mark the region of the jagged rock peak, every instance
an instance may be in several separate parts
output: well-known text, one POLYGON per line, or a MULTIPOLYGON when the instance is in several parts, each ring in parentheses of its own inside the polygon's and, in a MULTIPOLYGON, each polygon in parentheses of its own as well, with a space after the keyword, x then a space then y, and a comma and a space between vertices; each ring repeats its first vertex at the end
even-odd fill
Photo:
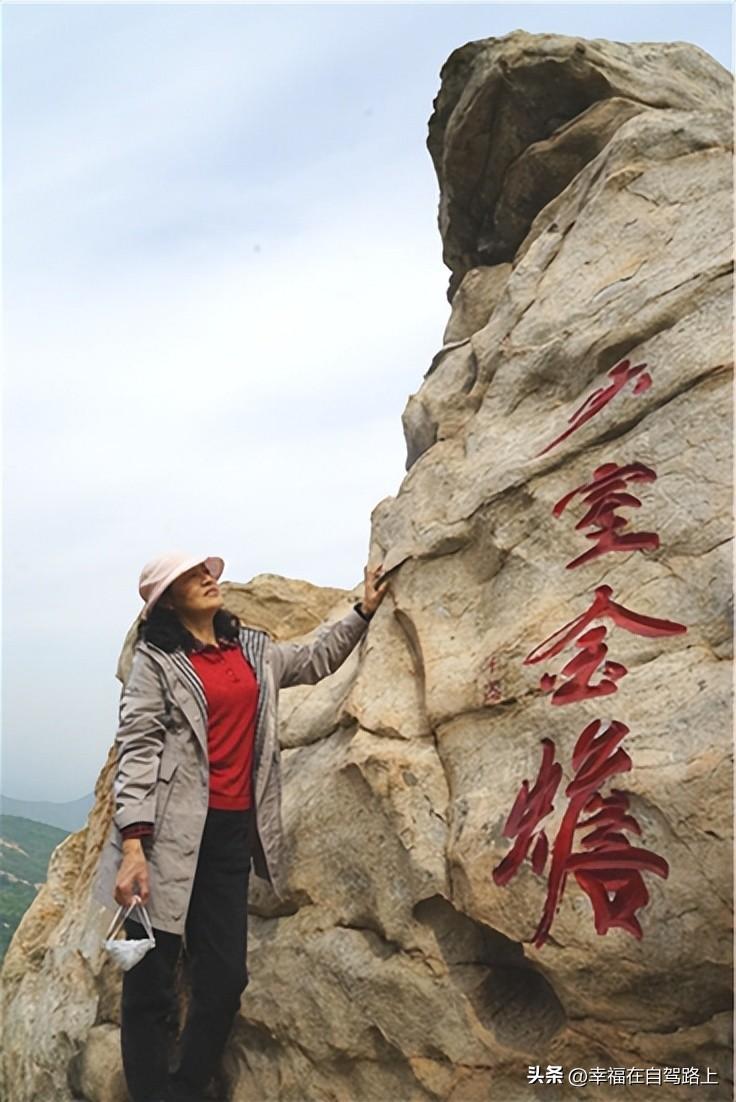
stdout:
POLYGON ((511 261, 537 213, 601 150, 614 131, 631 116, 647 109, 730 110, 732 82, 730 74, 705 51, 689 43, 625 43, 516 30, 502 37, 472 41, 453 51, 441 69, 441 89, 434 101, 427 142, 440 185, 439 226, 443 241, 445 262, 452 271, 448 292, 451 301, 468 269, 511 261))

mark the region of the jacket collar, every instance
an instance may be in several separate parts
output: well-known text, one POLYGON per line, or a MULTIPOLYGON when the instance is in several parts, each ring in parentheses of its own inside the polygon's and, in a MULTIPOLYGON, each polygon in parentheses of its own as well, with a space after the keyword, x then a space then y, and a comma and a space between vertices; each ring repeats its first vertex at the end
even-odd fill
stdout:
POLYGON ((210 652, 220 649, 229 649, 238 646, 238 639, 228 639, 217 636, 217 646, 203 643, 199 640, 195 639, 191 649, 193 653, 210 652))
MULTIPOLYGON (((169 675, 170 688, 174 693, 176 700, 190 724, 206 756, 208 755, 208 713, 206 697, 203 685, 189 657, 181 647, 172 652, 167 652, 143 640, 139 645, 147 649, 169 675)), ((246 658, 254 670, 259 689, 258 693, 254 755, 254 768, 258 764, 263 746, 264 722, 269 688, 266 670, 270 637, 266 631, 243 626, 240 630, 238 640, 227 640, 227 645, 240 645, 246 658)), ((206 649, 206 645, 202 644, 201 649, 206 649)))

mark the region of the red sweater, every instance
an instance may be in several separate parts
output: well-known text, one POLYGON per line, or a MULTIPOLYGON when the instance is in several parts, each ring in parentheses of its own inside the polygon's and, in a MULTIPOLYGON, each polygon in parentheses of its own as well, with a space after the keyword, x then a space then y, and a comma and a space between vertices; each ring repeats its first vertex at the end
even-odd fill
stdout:
MULTIPOLYGON (((188 656, 203 685, 208 711, 209 807, 219 809, 244 810, 252 806, 252 765, 258 694, 258 684, 254 672, 237 641, 219 640, 219 646, 199 644, 188 656)), ((122 838, 150 836, 153 832, 153 823, 134 823, 123 829, 122 838)))

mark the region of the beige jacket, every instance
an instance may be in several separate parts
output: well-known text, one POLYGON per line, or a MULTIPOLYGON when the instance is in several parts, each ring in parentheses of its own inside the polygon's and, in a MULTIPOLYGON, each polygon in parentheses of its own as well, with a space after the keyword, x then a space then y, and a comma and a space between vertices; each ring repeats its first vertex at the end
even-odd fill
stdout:
MULTIPOLYGON (((114 887, 122 855, 121 829, 137 820, 154 822, 154 833, 148 858, 149 890, 148 912, 154 929, 183 934, 209 799, 209 779, 206 700, 201 680, 182 648, 170 654, 145 641, 136 643, 130 673, 121 693, 119 723, 116 738, 118 764, 114 782, 115 812, 92 886, 92 899, 115 910, 114 887)), ((365 633, 369 623, 353 608, 341 619, 323 627, 311 643, 278 643, 262 630, 244 627, 240 631, 240 646, 254 670, 259 688, 253 762, 254 801, 253 868, 281 898, 287 886, 281 808, 280 750, 277 731, 278 690, 299 684, 314 684, 338 669, 365 633)))

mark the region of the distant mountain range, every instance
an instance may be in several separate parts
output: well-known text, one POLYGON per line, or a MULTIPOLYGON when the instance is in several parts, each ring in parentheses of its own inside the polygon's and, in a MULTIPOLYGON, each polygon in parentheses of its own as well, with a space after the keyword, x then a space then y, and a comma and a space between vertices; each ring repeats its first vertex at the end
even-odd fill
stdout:
POLYGON ((62 802, 17 800, 0 794, 0 814, 20 817, 59 828, 68 833, 74 832, 82 828, 86 823, 89 812, 94 804, 94 792, 73 801, 62 802))

